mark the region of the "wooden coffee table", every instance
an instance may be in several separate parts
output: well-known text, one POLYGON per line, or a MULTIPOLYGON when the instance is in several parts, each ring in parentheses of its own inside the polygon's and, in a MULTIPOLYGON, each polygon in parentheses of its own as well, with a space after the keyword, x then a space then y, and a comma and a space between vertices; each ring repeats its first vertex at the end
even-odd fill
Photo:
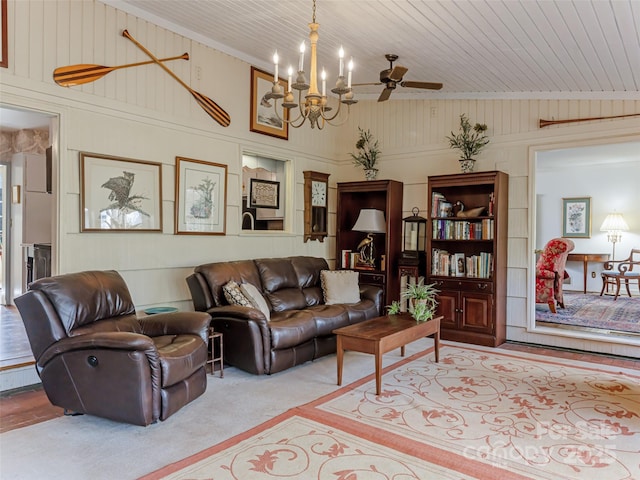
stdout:
POLYGON ((343 368, 344 350, 351 350, 375 355, 376 395, 380 395, 382 370, 382 355, 400 346, 402 357, 405 353, 405 345, 421 338, 432 335, 434 336, 435 359, 439 362, 439 347, 440 325, 441 316, 425 322, 417 322, 407 313, 395 315, 387 315, 337 329, 333 331, 337 336, 337 385, 341 385, 343 368))

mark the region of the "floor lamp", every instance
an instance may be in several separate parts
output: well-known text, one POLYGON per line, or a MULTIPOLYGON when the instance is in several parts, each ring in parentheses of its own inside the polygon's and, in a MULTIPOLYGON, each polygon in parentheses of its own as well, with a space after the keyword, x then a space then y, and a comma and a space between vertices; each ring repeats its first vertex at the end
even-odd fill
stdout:
POLYGON ((621 231, 629 231, 629 228, 622 215, 622 214, 614 212, 607 215, 599 231, 607 231, 607 240, 613 243, 612 261, 615 261, 615 244, 621 240, 621 231))

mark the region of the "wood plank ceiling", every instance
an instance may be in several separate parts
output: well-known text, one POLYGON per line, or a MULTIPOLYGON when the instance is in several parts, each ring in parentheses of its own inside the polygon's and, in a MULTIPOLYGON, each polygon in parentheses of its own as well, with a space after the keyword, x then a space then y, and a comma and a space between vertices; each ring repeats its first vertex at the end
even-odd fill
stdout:
MULTIPOLYGON (((404 80, 444 83, 444 88, 438 92, 398 87, 392 98, 539 98, 640 99, 640 0, 441 0, 317 0, 316 20, 320 24, 318 50, 319 68, 325 67, 331 79, 337 74, 337 51, 343 44, 347 58, 353 57, 355 65, 354 83, 378 82, 380 71, 388 67, 385 53, 399 54, 398 64, 409 68, 404 80)), ((302 40, 308 40, 308 24, 312 17, 312 0, 185 0, 164 1, 133 0, 101 0, 106 3, 230 54, 257 66, 273 71, 270 59, 277 48, 281 61, 280 72, 284 77, 288 64, 297 65, 298 47, 302 40)), ((357 87, 356 94, 376 98, 382 86, 357 87)))

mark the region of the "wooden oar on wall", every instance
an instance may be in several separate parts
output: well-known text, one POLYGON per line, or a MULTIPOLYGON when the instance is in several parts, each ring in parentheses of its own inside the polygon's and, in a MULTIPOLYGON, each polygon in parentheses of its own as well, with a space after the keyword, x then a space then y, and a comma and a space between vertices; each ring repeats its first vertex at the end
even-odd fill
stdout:
POLYGON ((187 90, 189 91, 206 113, 224 127, 230 126, 230 115, 220 107, 216 102, 192 89, 172 71, 165 65, 147 49, 131 36, 126 29, 122 31, 122 35, 132 41, 137 46, 187 90))
MULTIPOLYGON (((65 87, 69 87, 89 83, 100 79, 107 74, 115 70, 145 65, 157 63, 154 60, 147 61, 111 67, 93 64, 79 64, 56 68, 53 74, 53 79, 57 84, 65 87)), ((188 52, 183 55, 160 59, 160 63, 179 59, 189 60, 188 52)))

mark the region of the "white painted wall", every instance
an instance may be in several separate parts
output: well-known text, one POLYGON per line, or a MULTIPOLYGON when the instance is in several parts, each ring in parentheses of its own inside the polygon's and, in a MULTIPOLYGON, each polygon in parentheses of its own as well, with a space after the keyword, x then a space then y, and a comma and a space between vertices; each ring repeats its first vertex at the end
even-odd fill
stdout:
POLYGON ((32 2, 9 0, 9 69, 0 69, 3 103, 59 115, 59 131, 55 131, 57 212, 54 240, 58 254, 53 267, 56 274, 89 269, 115 268, 124 274, 138 308, 156 304, 192 307, 185 279, 195 265, 209 261, 302 254, 324 256, 333 262, 335 243, 335 184, 339 181, 364 180, 364 173, 350 164, 349 152, 354 151, 358 125, 370 129, 380 141, 382 156, 379 177, 404 181, 404 213, 408 216, 415 205, 425 217, 427 176, 459 172, 456 152, 448 148, 445 136, 457 128, 459 115, 466 112, 472 121, 488 124, 491 143, 478 159, 477 170, 503 170, 510 175, 509 216, 508 339, 640 356, 640 346, 621 345, 609 339, 570 339, 534 331, 531 322, 531 300, 534 218, 533 169, 536 150, 640 139, 640 118, 632 118, 538 128, 538 119, 590 117, 640 112, 640 101, 528 100, 394 100, 386 102, 363 101, 352 107, 352 117, 342 128, 290 129, 288 142, 249 131, 250 65, 95 1, 64 1, 32 2), (79 216, 80 185, 78 156, 81 151, 162 162, 164 223, 163 233, 80 233, 79 216), (240 233, 241 157, 243 150, 289 160, 294 165, 293 197, 295 215, 292 233, 240 233), (174 168, 176 156, 228 164, 227 236, 173 236, 174 168), (157 56, 172 56, 187 51, 192 60, 173 62, 170 68, 194 89, 218 102, 231 116, 231 126, 223 129, 206 115, 185 89, 154 65, 113 72, 95 83, 65 89, 53 83, 51 75, 55 67, 80 63, 114 65, 147 60, 135 46, 119 34, 125 28, 157 56), (329 237, 323 242, 303 242, 303 170, 330 172, 329 237))

